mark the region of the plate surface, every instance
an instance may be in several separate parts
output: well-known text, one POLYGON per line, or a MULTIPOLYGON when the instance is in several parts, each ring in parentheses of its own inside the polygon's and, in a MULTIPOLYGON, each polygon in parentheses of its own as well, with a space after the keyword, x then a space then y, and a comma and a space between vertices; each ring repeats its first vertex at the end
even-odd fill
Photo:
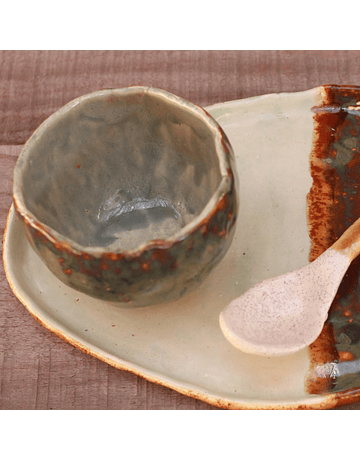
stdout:
POLYGON ((235 151, 240 183, 240 211, 234 242, 225 258, 196 291, 176 302, 152 307, 124 308, 91 298, 67 287, 55 278, 30 247, 12 207, 9 214, 4 243, 4 262, 7 278, 14 293, 36 319, 53 332, 75 346, 115 367, 133 372, 149 380, 220 407, 235 409, 278 409, 327 408, 346 403, 348 395, 341 398, 338 393, 309 394, 307 381, 313 367, 311 355, 307 349, 289 356, 269 358, 244 354, 230 345, 221 333, 218 320, 220 311, 233 299, 261 280, 307 265, 311 245, 307 223, 306 197, 312 185, 309 162, 314 132, 314 114, 311 108, 318 105, 324 95, 321 87, 307 92, 276 94, 220 104, 206 108, 224 129, 235 151))

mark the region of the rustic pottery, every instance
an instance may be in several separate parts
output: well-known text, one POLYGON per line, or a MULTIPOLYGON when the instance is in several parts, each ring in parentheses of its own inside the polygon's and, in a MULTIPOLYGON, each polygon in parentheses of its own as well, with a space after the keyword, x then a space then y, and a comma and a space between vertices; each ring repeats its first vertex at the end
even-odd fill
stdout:
POLYGON ((234 149, 240 180, 241 207, 231 248, 198 289, 176 301, 144 308, 127 308, 99 300, 78 292, 61 283, 47 268, 31 247, 24 233, 21 220, 12 207, 9 214, 4 241, 4 267, 12 290, 33 316, 51 331, 80 349, 110 364, 219 407, 234 409, 325 409, 360 401, 360 258, 353 262, 340 286, 323 329, 318 339, 306 349, 282 357, 263 357, 240 352, 226 340, 219 327, 219 314, 231 301, 262 280, 303 267, 323 253, 359 216, 360 133, 359 114, 360 88, 323 86, 306 92, 270 95, 219 104, 206 109, 224 129, 234 149))
POLYGON ((37 253, 56 276, 67 285, 96 298, 138 307, 174 300, 198 286, 225 255, 233 238, 238 209, 235 165, 233 152, 225 134, 213 118, 201 108, 163 90, 146 87, 131 87, 122 89, 104 90, 83 96, 71 102, 51 116, 41 125, 26 144, 19 157, 14 174, 13 198, 16 211, 23 223, 27 237, 37 253))

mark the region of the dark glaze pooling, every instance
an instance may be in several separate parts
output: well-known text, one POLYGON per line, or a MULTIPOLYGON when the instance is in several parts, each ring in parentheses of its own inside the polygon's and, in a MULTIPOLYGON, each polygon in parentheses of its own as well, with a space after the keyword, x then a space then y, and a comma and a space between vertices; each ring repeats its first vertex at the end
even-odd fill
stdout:
MULTIPOLYGON (((325 97, 323 104, 313 108, 315 125, 315 136, 310 159, 310 167, 313 183, 307 198, 308 223, 311 246, 309 260, 313 261, 337 240, 341 235, 360 215, 360 109, 357 113, 357 103, 360 99, 360 87, 328 85, 324 87, 325 97)), ((342 399, 341 394, 351 391, 351 403, 356 399, 356 394, 360 396, 353 388, 360 387, 360 374, 356 372, 321 375, 318 371, 325 363, 335 363, 335 365, 360 359, 360 258, 357 258, 351 265, 346 274, 330 309, 328 319, 320 336, 310 348, 311 368, 306 384, 309 393, 318 394, 329 392, 340 392, 338 404, 342 399)))

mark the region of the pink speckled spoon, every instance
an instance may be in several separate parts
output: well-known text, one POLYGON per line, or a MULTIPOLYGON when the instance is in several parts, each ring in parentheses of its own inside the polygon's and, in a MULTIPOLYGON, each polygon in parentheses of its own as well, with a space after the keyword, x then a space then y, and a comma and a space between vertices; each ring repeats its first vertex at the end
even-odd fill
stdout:
POLYGON ((311 344, 320 334, 328 314, 329 309, 341 282, 350 264, 360 254, 360 219, 358 219, 335 243, 313 262, 305 267, 275 278, 269 279, 257 284, 227 306, 220 314, 220 326, 222 331, 231 344, 245 352, 261 355, 272 356, 283 355, 295 352, 311 344))

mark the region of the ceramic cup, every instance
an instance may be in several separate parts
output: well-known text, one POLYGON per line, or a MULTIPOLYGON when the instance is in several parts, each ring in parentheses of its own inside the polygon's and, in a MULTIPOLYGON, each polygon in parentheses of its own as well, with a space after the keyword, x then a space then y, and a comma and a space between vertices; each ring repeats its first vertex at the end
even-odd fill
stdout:
POLYGON ((149 305, 174 300, 199 285, 224 256, 232 241, 238 209, 235 163, 232 149, 222 129, 205 110, 163 90, 146 87, 131 87, 122 89, 104 90, 79 97, 50 116, 37 130, 23 148, 14 171, 13 196, 15 208, 22 221, 30 243, 51 271, 65 284, 96 298, 137 306, 149 305))

